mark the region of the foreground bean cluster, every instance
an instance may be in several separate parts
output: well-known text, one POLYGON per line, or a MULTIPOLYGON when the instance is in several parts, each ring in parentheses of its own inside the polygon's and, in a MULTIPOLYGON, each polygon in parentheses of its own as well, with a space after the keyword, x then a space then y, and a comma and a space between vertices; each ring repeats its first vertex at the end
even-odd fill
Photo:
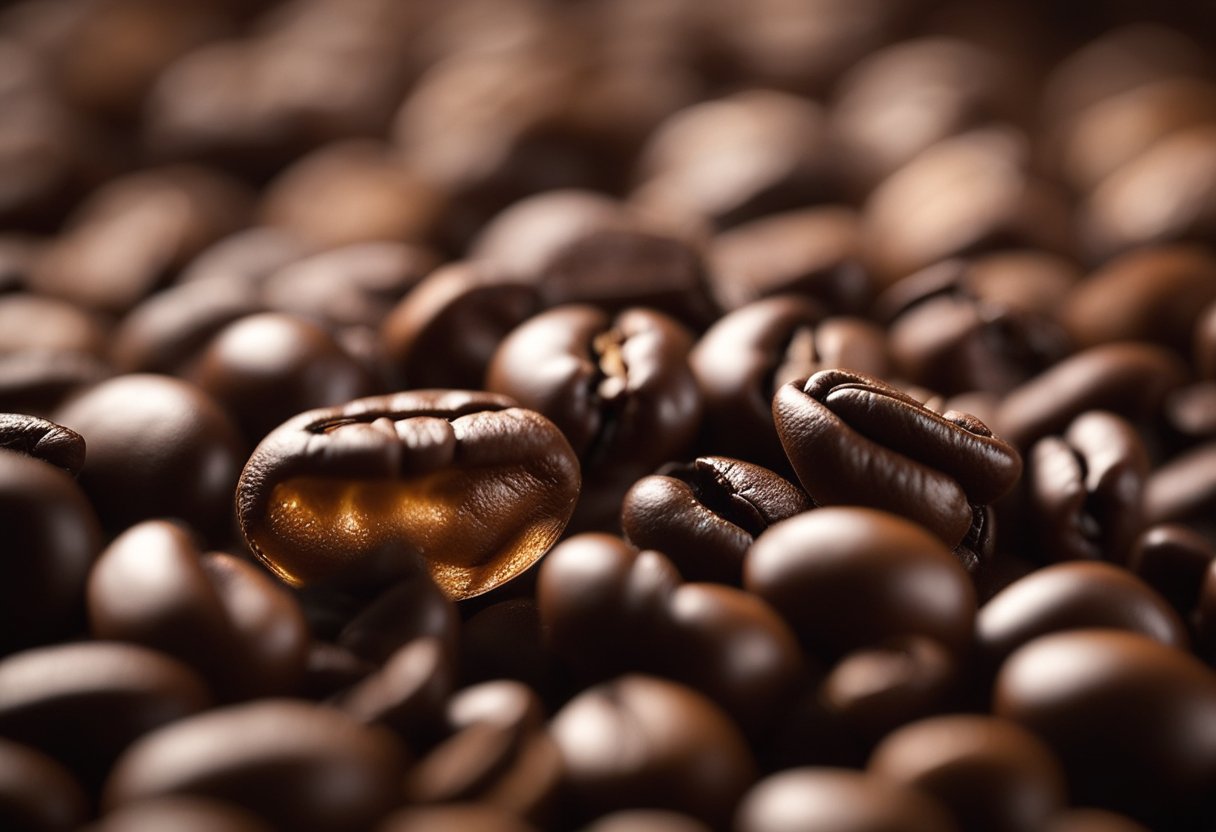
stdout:
POLYGON ((0 830, 12 831, 457 832, 1213 832, 1216 819, 1216 89, 1211 9, 956 0, 463 0, 24 0, 0 9, 0 830))

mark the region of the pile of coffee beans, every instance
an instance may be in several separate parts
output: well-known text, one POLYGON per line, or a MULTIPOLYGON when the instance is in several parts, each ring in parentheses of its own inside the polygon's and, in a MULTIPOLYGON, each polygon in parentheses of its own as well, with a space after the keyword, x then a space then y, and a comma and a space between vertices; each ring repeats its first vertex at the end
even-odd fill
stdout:
POLYGON ((1210 832, 1216 829, 1216 9, 1209 3, 874 0, 16 0, 0 12, 0 831, 19 832, 1210 832))

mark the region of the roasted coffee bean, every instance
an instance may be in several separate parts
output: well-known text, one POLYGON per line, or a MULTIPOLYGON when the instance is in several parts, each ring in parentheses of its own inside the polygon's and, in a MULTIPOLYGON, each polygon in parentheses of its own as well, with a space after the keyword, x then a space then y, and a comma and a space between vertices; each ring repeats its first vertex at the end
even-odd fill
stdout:
POLYGON ((929 410, 914 399, 880 381, 858 373, 825 369, 805 381, 783 384, 773 399, 773 415, 784 449, 810 498, 819 505, 868 505, 908 517, 926 526, 951 547, 959 546, 978 521, 976 509, 1005 495, 1013 486, 1021 472, 1021 459, 1016 450, 972 416, 952 411, 941 414, 929 410))
POLYGON ((837 368, 884 376, 888 369, 885 336, 877 327, 859 319, 842 317, 825 319, 822 307, 808 299, 786 295, 756 301, 721 318, 698 341, 688 360, 706 401, 702 446, 780 470, 788 464, 773 426, 772 399, 777 390, 786 382, 806 377, 821 369, 837 368))
POLYGON ((281 229, 262 226, 253 226, 224 237, 198 253, 177 276, 176 283, 180 284, 196 282, 230 282, 254 288, 261 285, 268 276, 311 253, 309 246, 299 237, 281 229))
POLYGON ((734 310, 765 297, 782 294, 804 295, 821 303, 833 313, 856 314, 864 309, 873 293, 872 279, 862 264, 859 218, 854 211, 842 206, 818 206, 761 217, 717 234, 709 241, 706 255, 714 298, 723 309, 734 310))
POLYGON ((626 537, 638 548, 659 550, 669 557, 686 579, 740 585, 744 555, 756 537, 771 525, 810 508, 805 494, 778 475, 760 466, 739 460, 716 456, 698 458, 689 464, 665 466, 659 474, 640 479, 627 492, 622 505, 621 526, 626 537))
POLYGON ((638 176, 641 183, 630 198, 639 211, 669 229, 725 228, 770 213, 821 201, 837 189, 823 110, 809 100, 769 90, 753 89, 694 105, 674 113, 654 130, 640 154, 638 176))
POLYGON ((535 832, 535 828, 508 811, 478 803, 469 803, 404 809, 390 815, 376 828, 377 832, 535 832))
POLYGON ((442 211, 442 196, 394 158, 386 145, 371 141, 355 140, 325 146, 298 160, 271 183, 262 197, 259 216, 266 225, 285 230, 320 249, 381 240, 420 242, 428 240, 442 211))
POLYGON ((1148 828, 1124 816, 1099 809, 1070 809, 1056 816, 1046 828, 1047 832, 1151 832, 1148 828))
POLYGON ((96 192, 74 212, 68 231, 57 239, 30 276, 31 289, 68 300, 86 307, 111 312, 127 311, 207 245, 239 227, 247 209, 245 192, 239 185, 216 173, 193 167, 174 167, 141 172, 112 181, 96 192), (124 241, 116 251, 115 240, 124 241))
POLYGON ((403 752, 392 736, 380 729, 368 728, 335 710, 297 701, 271 699, 207 712, 161 728, 131 746, 116 763, 106 785, 103 804, 109 811, 149 798, 191 794, 229 802, 253 812, 273 826, 309 832, 322 832, 366 828, 396 804, 403 752), (341 784, 341 788, 319 788, 322 783, 341 784))
POLYGON ((871 757, 867 769, 869 773, 922 791, 937 799, 950 812, 961 832, 1040 832, 1065 805, 1066 785, 1062 769, 1049 750, 1039 739, 1013 722, 985 716, 953 715, 926 720, 903 727, 884 739, 871 757))
POLYGON ((117 369, 126 372, 144 372, 185 375, 190 371, 204 347, 222 329, 238 319, 260 312, 264 306, 253 281, 223 278, 202 280, 174 286, 150 296, 126 315, 116 329, 109 356, 117 369))
POLYGON ((624 808, 657 808, 683 812, 716 828, 725 827, 738 799, 755 777, 754 761, 740 732, 718 707, 690 688, 650 677, 633 675, 584 690, 556 715, 550 728, 564 759, 563 785, 572 815, 586 817, 624 808))
POLYGON ((1157 828, 1178 823, 1210 824, 1216 774, 1216 740, 1209 728, 1216 719, 1216 675, 1191 656, 1138 634, 1106 630, 1085 630, 1044 636, 1019 649, 1004 664, 997 679, 993 708, 996 715, 1015 721, 1045 740, 1065 767, 1073 801, 1122 811, 1157 828))
POLYGON ((1081 207, 1079 221, 1081 236, 1094 259, 1104 259, 1133 247, 1172 241, 1211 242, 1216 232, 1216 125, 1205 123, 1172 134, 1162 139, 1105 178, 1081 207))
POLYGON ((1172 608, 1157 593, 1127 570, 1105 563, 1063 563, 1043 568, 1011 584, 996 595, 981 608, 976 618, 975 637, 980 656, 994 669, 1018 648, 1041 636, 1060 631, 1097 628, 1127 630, 1155 639, 1163 644, 1185 650, 1189 641, 1185 627, 1172 608))
POLYGON ((1055 561, 1078 560, 1104 560, 1124 564, 1133 541, 1143 525, 1142 505, 1149 468, 1148 455, 1133 426, 1121 417, 1102 411, 1089 411, 1074 419, 1062 436, 1048 436, 1035 443, 1027 457, 1025 519, 1034 530, 1028 553, 1032 558, 1055 561))
POLYGON ((96 785, 120 752, 140 736, 163 725, 201 711, 211 705, 211 697, 202 679, 186 665, 160 653, 133 645, 111 642, 84 642, 31 649, 8 656, 0 662, 0 736, 36 748, 68 767, 90 788, 96 785))
POLYGON ((1216 437, 1216 384, 1211 381, 1201 381, 1173 390, 1163 402, 1163 415, 1168 428, 1180 435, 1184 441, 1202 441, 1216 437))
POLYGON ((702 822, 681 813, 659 810, 636 809, 613 812, 600 818, 582 828, 581 832, 709 832, 709 828, 702 822))
POLYGON ((74 398, 56 412, 56 420, 79 432, 87 442, 88 455, 78 478, 107 528, 116 532, 145 518, 176 517, 208 535, 225 534, 230 519, 232 490, 239 474, 241 443, 233 424, 219 406, 197 387, 173 378, 154 375, 127 375, 105 381, 74 398))
POLYGON ((1070 245, 1067 210, 1063 195, 1028 171, 1029 144, 1025 135, 1008 127, 986 127, 943 140, 923 151, 876 187, 866 201, 863 216, 867 260, 884 285, 946 258, 988 248, 1024 245, 1068 253, 1070 245))
POLYGON ((516 576, 533 564, 558 537, 572 513, 579 488, 579 467, 570 446, 550 421, 505 397, 486 393, 451 391, 418 391, 354 401, 342 406, 303 413, 278 428, 259 444, 240 478, 237 505, 241 529, 252 550, 274 572, 293 586, 322 585, 366 589, 427 570, 447 596, 457 599, 483 594, 516 576))
POLYGON ((99 356, 104 355, 107 329, 104 317, 67 301, 28 293, 16 292, 0 296, 0 354, 9 354, 22 352, 77 353, 85 355, 99 356))
POLYGON ((46 420, 24 414, 0 413, 0 449, 26 455, 58 467, 73 475, 78 473, 84 462, 86 451, 84 439, 76 432, 46 420))
POLYGON ((463 261, 440 268, 426 277, 403 298, 386 317, 379 334, 380 349, 391 377, 410 387, 442 387, 476 389, 481 387, 491 358, 504 337, 540 309, 539 293, 533 282, 508 275, 497 266, 481 261, 463 261))
POLYGON ((875 51, 850 68, 837 85, 835 105, 831 111, 833 134, 841 148, 853 189, 862 195, 934 143, 995 118, 1016 119, 1028 104, 1025 80, 996 52, 964 40, 945 37, 926 37, 899 42, 875 51))
POLYGON ((586 474, 584 494, 575 528, 605 529, 616 527, 622 495, 635 480, 665 462, 683 455, 694 441, 702 413, 702 396, 687 362, 692 339, 688 330, 666 315, 643 309, 631 309, 614 316, 586 304, 555 308, 532 318, 505 337, 486 372, 486 388, 509 397, 551 419, 568 439, 581 460, 586 474))
POLYGON ((1205 533, 1210 534, 1211 511, 1216 498, 1216 442, 1208 442, 1185 452, 1155 469, 1148 478, 1144 494, 1145 521, 1149 524, 1172 522, 1197 523, 1205 533))
POLYGON ((6 740, 0 740, 0 825, 13 832, 69 832, 78 828, 88 816, 88 801, 80 786, 69 772, 53 759, 32 748, 6 740))
POLYGON ((197 669, 224 700, 294 693, 303 674, 309 633, 296 600, 268 574, 248 562, 223 553, 203 553, 185 529, 164 521, 145 521, 125 531, 101 554, 88 579, 88 609, 92 632, 96 638, 120 640, 149 647, 175 657, 197 669))
POLYGON ((970 637, 975 609, 975 594, 965 571, 943 543, 924 528, 899 517, 867 508, 826 508, 813 510, 775 525, 758 537, 746 556, 743 586, 768 602, 789 623, 807 652, 833 659, 857 649, 878 646, 889 638, 918 635, 936 640, 957 656, 970 637))
POLYGON ((1128 559, 1128 568, 1167 600, 1180 615, 1186 617, 1195 608, 1205 573, 1212 561, 1216 560, 1216 547, 1202 535, 1185 526, 1174 524, 1159 524, 1147 528, 1137 539, 1128 559))
POLYGON ((1060 312, 1061 319, 1078 345, 1082 347, 1123 340, 1137 340, 1165 344, 1188 356, 1197 323, 1206 307, 1216 300, 1216 258, 1208 249, 1197 246, 1170 245, 1141 248, 1114 259, 1078 285, 1069 295, 1060 312))
POLYGON ((433 637, 441 641, 447 653, 453 653, 457 647, 460 623, 455 607, 437 584, 425 575, 418 575, 389 587, 359 609, 341 629, 337 636, 337 643, 363 659, 377 665, 384 664, 402 647, 416 639, 433 637))
POLYGON ((1082 279, 1082 273, 1074 262, 1060 255, 1036 249, 1010 249, 968 258, 968 268, 964 279, 967 289, 982 300, 1001 307, 1046 316, 1056 316, 1060 305, 1069 292, 1082 279))
MULTIPOLYGON (((102 543, 98 520, 84 493, 67 472, 32 456, 9 449, 0 449, 0 526, 5 530, 0 547, 0 654, 68 635, 82 625, 83 595, 88 572, 102 543)), ((58 430, 45 436, 59 435, 58 430)))
POLYGON ((819 696, 828 714, 841 725, 860 746, 869 746, 900 726, 918 719, 948 710, 958 699, 962 666, 949 649, 933 639, 916 636, 890 638, 876 645, 861 648, 847 654, 831 668, 819 687, 819 696))
POLYGON ((96 823, 85 827, 84 832, 155 832, 172 828, 178 832, 214 832, 221 829, 225 832, 269 832, 270 827, 255 815, 228 803, 196 797, 175 796, 149 799, 126 805, 106 814, 96 823))
POLYGON ((355 685, 376 671, 376 665, 361 658, 346 648, 324 641, 314 641, 309 647, 305 663, 304 673, 298 690, 302 697, 313 700, 323 700, 355 685))
POLYGON ((434 637, 424 637, 413 640, 390 656, 383 666, 334 698, 333 705, 364 724, 381 724, 392 729, 406 740, 409 747, 423 747, 435 738, 436 726, 444 704, 455 688, 455 676, 451 655, 442 641, 434 637))
POLYGON ((734 828, 740 832, 869 832, 954 832, 958 829, 945 809, 934 799, 921 791, 878 777, 850 770, 830 768, 795 768, 772 775, 760 781, 745 796, 737 813, 734 828))
POLYGON ((323 327, 299 317, 277 313, 263 313, 241 318, 219 331, 200 354, 194 376, 200 388, 212 396, 235 420, 252 445, 290 417, 310 409, 333 406, 376 392, 374 379, 323 327))
POLYGON ((951 259, 934 265, 906 277, 887 289, 876 301, 876 314, 889 324, 889 347, 893 364, 902 378, 947 395, 972 391, 1004 393, 1064 356, 1070 349, 1069 339, 1051 316, 984 296, 985 284, 973 274, 972 263, 961 259, 951 259))
POLYGON ((1109 410, 1135 423, 1152 420, 1158 416, 1166 395, 1183 384, 1187 377, 1186 368, 1178 358, 1163 348, 1136 342, 1119 342, 1089 348, 1062 361, 1011 391, 1000 405, 994 429, 1017 448, 1026 449, 1043 436, 1060 433, 1079 415, 1090 410, 1109 410))
POLYGON ((0 356, 0 410, 50 416, 59 405, 73 394, 110 376, 113 371, 104 361, 86 354, 34 351, 23 351, 0 356))

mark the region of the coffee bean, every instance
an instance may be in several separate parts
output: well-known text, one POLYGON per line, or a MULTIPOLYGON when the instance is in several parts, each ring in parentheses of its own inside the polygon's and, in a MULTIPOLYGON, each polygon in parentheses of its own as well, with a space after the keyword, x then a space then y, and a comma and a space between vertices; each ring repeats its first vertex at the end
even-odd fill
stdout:
POLYGON ((1128 560, 1128 568, 1169 602, 1180 615, 1186 617, 1195 608, 1205 573, 1210 563, 1216 559, 1216 548, 1202 535, 1184 526, 1175 524, 1159 524, 1147 528, 1137 539, 1128 560))
POLYGON ((262 441, 245 467, 238 488, 238 515, 243 533, 256 555, 281 578, 294 586, 319 585, 365 589, 426 570, 450 598, 467 598, 487 592, 531 566, 559 536, 574 507, 579 487, 578 465, 569 445, 550 421, 500 395, 454 391, 421 391, 359 400, 338 407, 307 412, 283 424, 262 441))
POLYGON ((6 740, 0 740, 0 822, 5 828, 19 832, 67 832, 78 828, 87 816, 88 799, 70 772, 50 757, 30 747, 6 740))
POLYGON ((34 416, 20 414, 0 413, 0 449, 26 455, 58 467, 73 475, 78 473, 84 462, 86 452, 84 439, 78 433, 62 426, 34 416))

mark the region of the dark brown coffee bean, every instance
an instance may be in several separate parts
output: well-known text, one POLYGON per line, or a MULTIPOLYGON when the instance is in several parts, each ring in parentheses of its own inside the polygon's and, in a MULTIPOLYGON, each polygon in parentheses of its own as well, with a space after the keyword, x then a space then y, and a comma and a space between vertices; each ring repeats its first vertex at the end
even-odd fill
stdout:
POLYGON ((237 184, 213 172, 188 166, 145 171, 111 181, 76 209, 67 232, 57 238, 30 278, 30 288, 92 308, 112 312, 129 310, 204 247, 239 227, 247 209, 245 192, 237 184), (116 251, 115 240, 125 241, 116 251))
POLYGON ((1099 809, 1070 809, 1056 816, 1046 828, 1047 832, 1151 832, 1148 828, 1122 815, 1099 809))
POLYGON ((1216 721, 1216 676, 1193 657, 1139 634, 1102 630, 1086 630, 1045 636, 1024 646, 1008 659, 998 675, 993 712, 1029 728, 1052 748, 1067 772, 1072 800, 1122 811, 1153 826, 1209 819, 1216 778, 1216 738, 1208 728, 1216 721))
POLYGON ((330 248, 357 243, 384 240, 423 242, 429 238, 443 209, 441 196, 407 168, 394 159, 387 146, 368 140, 354 140, 325 146, 298 160, 271 183, 262 196, 260 218, 267 225, 284 230, 319 248, 330 248))
POLYGON ((795 768, 772 775, 757 783, 744 797, 735 820, 735 829, 739 832, 868 832, 956 832, 958 828, 945 810, 937 801, 920 791, 882 778, 844 769, 824 768, 795 768))
POLYGON ((1212 507, 1216 498, 1216 442, 1208 442, 1184 453, 1155 469, 1148 479, 1144 494, 1145 519, 1147 524, 1170 522, 1194 522, 1202 525, 1210 522, 1212 507))
POLYGON ((1168 135, 1105 178, 1081 207, 1079 222, 1082 238, 1094 259, 1105 259, 1119 252, 1148 244, 1180 240, 1211 241, 1216 233, 1216 133, 1216 126, 1206 123, 1168 135))
POLYGON ((355 685, 376 671, 376 665, 361 658, 346 648, 324 641, 314 641, 308 648, 303 677, 299 687, 301 697, 313 700, 323 700, 355 685))
POLYGON ((426 277, 404 297, 385 319, 379 334, 380 351, 387 364, 390 376, 402 383, 414 388, 441 387, 476 389, 481 387, 491 359, 504 337, 540 309, 539 293, 532 281, 509 276, 496 265, 475 261, 463 261, 440 268, 426 277))
POLYGON ((1011 489, 1021 472, 1021 459, 1016 450, 972 416, 951 411, 941 415, 875 378, 840 370, 824 370, 801 382, 791 382, 778 389, 773 401, 773 415, 784 449, 809 496, 819 505, 868 505, 897 513, 923 524, 953 548, 963 542, 975 523, 975 508, 996 500, 1011 489))
POLYGON ((568 443, 550 421, 501 395, 457 391, 418 391, 354 401, 339 407, 306 412, 280 426, 258 446, 242 474, 238 489, 238 517, 248 545, 267 566, 292 586, 323 585, 366 589, 427 570, 450 598, 467 598, 489 591, 531 567, 560 534, 572 512, 579 489, 579 465, 568 443))
POLYGON ((1065 805, 1066 787, 1063 771, 1049 749, 1031 733, 1011 722, 986 716, 954 715, 925 720, 904 727, 884 739, 871 757, 867 772, 920 790, 937 799, 953 817, 961 832, 1040 832, 1065 805))
POLYGON ((112 370, 103 360, 84 354, 35 351, 23 351, 0 356, 0 410, 50 416, 61 403, 73 394, 112 375, 112 370))
POLYGON ((1200 381, 1174 390, 1168 395, 1163 403, 1163 416, 1169 428, 1188 441, 1202 441, 1216 437, 1216 383, 1209 381, 1200 381))
POLYGON ((1059 255, 1037 249, 1012 249, 982 255, 968 259, 969 266, 965 279, 966 287, 982 300, 1010 309, 1047 316, 1057 315, 1060 303, 1083 276, 1079 268, 1073 261, 1059 255))
POLYGON ((874 646, 864 647, 847 654, 831 668, 819 688, 819 696, 827 712, 862 745, 869 746, 900 726, 918 719, 948 710, 957 698, 962 666, 950 649, 931 639, 918 636, 890 638, 874 646))
POLYGON ((0 354, 9 354, 28 351, 54 353, 76 353, 95 356, 104 355, 108 327, 103 317, 69 302, 33 294, 15 292, 0 296, 0 354))
POLYGON ((756 537, 770 526, 810 508, 805 494, 775 473, 753 464, 725 457, 699 457, 690 464, 665 466, 659 474, 638 480, 627 493, 622 504, 621 526, 626 537, 640 549, 655 549, 669 556, 686 579, 740 585, 744 555, 756 537))
POLYGON ((701 695, 681 685, 644 676, 628 676, 585 690, 569 702, 555 717, 550 728, 564 758, 564 786, 574 816, 593 816, 623 808, 657 808, 683 812, 716 827, 725 827, 740 796, 756 776, 753 760, 740 732, 724 713, 701 695))
POLYGON ((337 405, 375 392, 375 382, 364 368, 321 326, 291 314, 263 313, 240 318, 219 331, 200 354, 194 375, 198 385, 230 413, 252 445, 288 418, 307 410, 337 405))
POLYGON ((781 294, 805 295, 837 313, 858 313, 865 308, 873 291, 872 279, 861 263, 860 222, 855 212, 842 206, 820 206, 764 216, 717 234, 709 242, 706 254, 713 297, 725 310, 734 310, 765 297, 781 294))
POLYGON ((104 806, 110 810, 158 796, 195 795, 229 802, 253 812, 273 826, 309 832, 322 832, 365 828, 396 804, 403 752, 392 736, 380 729, 367 728, 335 710, 293 700, 264 700, 254 703, 215 710, 167 726, 139 740, 116 763, 105 788, 104 806), (342 788, 318 788, 317 783, 342 783, 342 788))
POLYGON ((543 727, 545 716, 544 709, 536 691, 521 683, 508 680, 497 680, 467 687, 451 697, 447 704, 445 720, 449 727, 458 731, 475 724, 486 723, 523 732, 537 731, 543 727))
POLYGON ((433 636, 414 640, 394 653, 380 668, 334 698, 333 705, 364 724, 379 724, 391 728, 404 738, 410 747, 423 747, 435 738, 437 727, 444 703, 455 688, 455 674, 450 654, 443 642, 433 636))
POLYGON ((866 508, 823 508, 805 513, 777 524, 760 536, 748 552, 744 572, 744 587, 769 602, 791 626, 807 651, 833 659, 860 648, 876 646, 893 637, 920 635, 936 640, 957 655, 970 638, 976 599, 968 577, 948 548, 926 529, 897 516, 866 508))
POLYGON ((863 216, 868 259, 881 283, 887 284, 940 260, 993 246, 1024 245, 1068 253, 1070 245, 1067 210, 1063 195, 1028 171, 1029 143, 1023 134, 1006 127, 984 127, 939 142, 925 150, 883 181, 868 197, 863 216))
POLYGON ((1034 444, 1027 458, 1025 516, 1034 530, 1029 555, 1033 558, 1055 561, 1078 560, 1104 560, 1123 564, 1143 522, 1142 502, 1149 469, 1148 453, 1133 426, 1122 418, 1104 411, 1089 411, 1076 418, 1061 437, 1047 436, 1034 444))
POLYGON ((23 453, 0 449, 0 525, 4 530, 0 551, 0 654, 70 634, 82 624, 83 594, 88 572, 101 545, 101 532, 97 518, 82 490, 65 471, 23 453))
POLYGON ((295 599, 269 575, 248 562, 224 553, 203 553, 186 530, 165 521, 145 521, 125 531, 101 554, 90 575, 87 594, 92 633, 98 638, 121 640, 160 650, 196 668, 225 700, 294 693, 303 673, 309 637, 304 618, 295 599))
POLYGON ((116 329, 109 354, 116 368, 125 372, 147 372, 185 375, 190 371, 204 347, 215 335, 232 322, 261 311, 264 306, 253 281, 223 278, 202 280, 174 286, 150 296, 128 313, 116 329))
POLYGON ((69 832, 79 827, 88 815, 88 801, 80 786, 69 772, 53 759, 32 748, 6 740, 0 740, 0 822, 6 830, 14 832, 69 832))
POLYGON ((26 455, 58 467, 73 475, 77 474, 84 463, 86 451, 84 439, 78 433, 62 426, 34 416, 12 413, 0 413, 0 449, 26 455))
POLYGON ((818 202, 836 189, 824 115, 819 106, 806 99, 772 91, 755 89, 696 104, 673 114, 655 129, 641 153, 638 173, 640 184, 631 198, 639 212, 669 229, 725 228, 762 215, 818 202))
POLYGON ((190 261, 177 277, 177 284, 208 281, 229 282, 254 288, 260 286, 268 276, 309 254, 310 250, 306 242, 286 231, 271 227, 253 226, 224 237, 203 250, 190 261))
POLYGON ((270 827, 254 814, 227 803, 198 797, 175 796, 149 799, 126 805, 107 813, 96 823, 85 827, 84 832, 155 832, 172 828, 178 832, 269 832, 270 827))
POLYGON ((1120 342, 1093 347, 1071 356, 1013 390, 1001 405, 994 427, 1001 436, 1020 449, 1026 449, 1043 436, 1061 433, 1073 419, 1088 410, 1108 410, 1135 423, 1156 418, 1167 393, 1185 383, 1187 376, 1186 368, 1178 358, 1163 348, 1136 342, 1120 342))
POLYGON ((1142 248, 1116 258, 1078 285, 1068 297, 1059 315, 1080 347, 1121 340, 1142 340, 1171 346, 1183 354, 1189 354, 1196 325, 1205 308, 1216 299, 1216 258, 1206 249, 1196 246, 1171 245, 1142 248))
POLYGON ((454 652, 458 642, 460 620, 455 607, 436 583, 423 574, 389 587, 360 609, 341 629, 337 637, 337 643, 363 659, 377 665, 383 665, 402 647, 416 639, 433 637, 442 642, 448 653, 454 652))
POLYGON ((1167 600, 1181 616, 1188 616, 1196 606, 1205 573, 1212 561, 1216 560, 1216 547, 1202 535, 1185 526, 1173 524, 1159 524, 1147 528, 1137 539, 1128 559, 1128 568, 1167 600))
POLYGON ((203 710, 211 704, 211 698, 201 678, 187 666, 167 656, 142 647, 114 642, 65 643, 16 653, 0 661, 0 736, 37 748, 67 766, 90 787, 95 786, 120 752, 138 737, 161 726, 203 710))
POLYGON ((535 828, 510 812, 480 803, 469 803, 404 809, 390 815, 376 828, 377 832, 535 832, 535 828))
POLYGON ((232 422, 209 396, 186 382, 164 376, 128 375, 103 382, 70 401, 56 412, 56 419, 84 436, 89 452, 78 479, 107 527, 115 532, 143 519, 158 517, 177 517, 206 534, 226 533, 231 513, 231 497, 240 467, 241 443, 232 422))
POLYGON ((990 119, 1014 119, 1024 112, 1029 91, 1021 88, 1023 81, 997 53, 972 43, 945 37, 928 37, 899 42, 871 53, 848 70, 837 86, 835 105, 831 111, 833 134, 840 145, 853 187, 863 194, 931 145, 990 119))
POLYGON ((781 385, 831 367, 883 376, 888 370, 885 336, 877 327, 859 319, 841 317, 824 320, 823 308, 809 299, 786 295, 758 300, 719 319, 699 340, 688 359, 706 400, 702 444, 716 452, 745 459, 780 470, 787 464, 773 425, 772 398, 781 385))
POLYGON ((953 258, 934 265, 898 281, 878 298, 875 312, 889 324, 889 346, 894 366, 902 378, 947 395, 971 391, 1005 393, 1064 356, 1072 346, 1052 313, 1043 313, 981 294, 990 287, 974 276, 971 262, 953 258))
POLYGON ((1060 631, 1096 628, 1129 630, 1182 650, 1187 648, 1188 638, 1182 622, 1163 598, 1125 569, 1105 563, 1063 563, 1041 569, 1009 585, 984 605, 977 615, 975 628, 976 642, 983 659, 994 669, 1019 647, 1041 636, 1060 631))

